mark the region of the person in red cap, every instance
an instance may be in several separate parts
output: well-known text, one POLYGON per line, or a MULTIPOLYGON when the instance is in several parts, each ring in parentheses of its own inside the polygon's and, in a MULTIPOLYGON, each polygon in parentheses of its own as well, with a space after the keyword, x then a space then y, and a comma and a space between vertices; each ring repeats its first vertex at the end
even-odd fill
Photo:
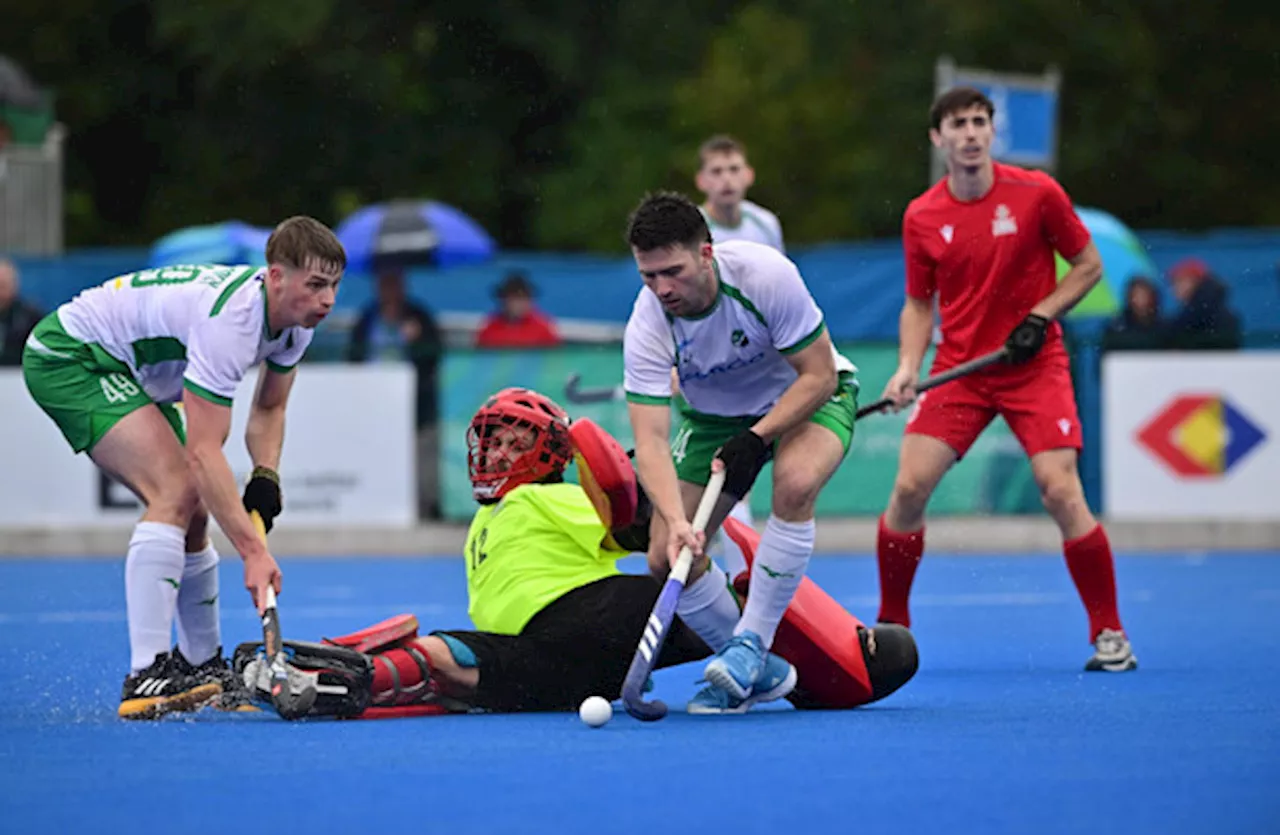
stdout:
POLYGON ((1240 349, 1241 337, 1239 319, 1226 305, 1227 289, 1202 259, 1189 257, 1176 263, 1170 270, 1168 275, 1174 296, 1182 303, 1183 307, 1169 324, 1169 346, 1176 349, 1231 350, 1240 349))

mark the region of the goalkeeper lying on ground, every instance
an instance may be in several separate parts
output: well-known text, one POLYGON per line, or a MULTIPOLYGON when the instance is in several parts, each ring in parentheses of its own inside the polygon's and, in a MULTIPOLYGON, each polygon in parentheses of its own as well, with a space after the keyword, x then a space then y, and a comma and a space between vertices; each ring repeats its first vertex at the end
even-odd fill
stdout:
MULTIPOLYGON (((491 397, 473 417, 467 435, 469 471, 478 508, 466 542, 469 613, 478 631, 438 631, 418 637, 416 619, 405 614, 348 636, 317 643, 289 642, 292 688, 315 691, 310 714, 367 717, 476 710, 499 711, 575 710, 588 695, 616 698, 661 586, 649 575, 620 574, 615 560, 648 547, 648 504, 639 492, 630 461, 615 440, 587 419, 570 423, 565 411, 546 397, 525 389, 507 389, 491 397), (581 485, 563 482, 564 470, 576 456, 581 485)), ((850 707, 882 698, 903 685, 916 671, 916 649, 909 632, 901 626, 865 627, 807 579, 780 629, 773 650, 797 667, 799 684, 789 697, 801 707, 850 707)), ((661 652, 658 668, 699 660, 711 654, 700 638, 677 619, 661 652)), ((234 665, 256 698, 268 700, 269 676, 258 643, 238 647, 234 665)), ((751 559, 758 536, 731 518, 724 527, 751 559)))

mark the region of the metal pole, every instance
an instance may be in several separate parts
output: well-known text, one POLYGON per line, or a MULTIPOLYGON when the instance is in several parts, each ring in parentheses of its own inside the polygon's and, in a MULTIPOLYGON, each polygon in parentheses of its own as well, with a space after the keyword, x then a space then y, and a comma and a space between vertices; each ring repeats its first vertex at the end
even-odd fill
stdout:
MULTIPOLYGON (((953 86, 956 74, 956 66, 954 60, 948 55, 942 55, 937 61, 935 67, 935 98, 953 86)), ((945 174, 945 162, 941 154, 930 144, 930 179, 928 185, 931 186, 945 174)))

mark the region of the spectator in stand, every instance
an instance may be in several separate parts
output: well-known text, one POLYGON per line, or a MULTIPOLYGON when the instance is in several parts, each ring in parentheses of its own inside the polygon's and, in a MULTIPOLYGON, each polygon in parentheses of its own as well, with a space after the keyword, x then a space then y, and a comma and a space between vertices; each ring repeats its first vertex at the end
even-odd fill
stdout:
POLYGON ((1124 307, 1108 324, 1102 338, 1103 351, 1122 350, 1157 350, 1166 346, 1167 326, 1161 316, 1159 291, 1154 282, 1145 276, 1134 276, 1126 286, 1124 307))
POLYGON ((1186 258, 1173 265, 1168 274, 1173 293, 1183 306, 1169 323, 1167 347, 1182 350, 1234 350, 1241 348, 1241 330, 1238 317, 1227 306, 1227 288, 1202 259, 1186 258))
POLYGON ((496 289, 495 295, 499 303, 499 310, 487 317, 476 337, 476 346, 484 348, 545 348, 559 346, 562 341, 553 320, 537 309, 533 302, 534 288, 522 272, 511 272, 496 289))
POLYGON ((21 366, 23 350, 27 337, 43 315, 37 307, 21 298, 19 294, 20 285, 17 268, 10 260, 0 258, 0 366, 21 366))
POLYGON ((378 272, 376 298, 364 309, 352 332, 348 352, 349 362, 402 361, 412 363, 417 371, 416 410, 418 479, 420 516, 424 518, 440 518, 438 416, 438 369, 444 350, 443 336, 431 312, 408 297, 403 272, 398 269, 385 269, 378 272))

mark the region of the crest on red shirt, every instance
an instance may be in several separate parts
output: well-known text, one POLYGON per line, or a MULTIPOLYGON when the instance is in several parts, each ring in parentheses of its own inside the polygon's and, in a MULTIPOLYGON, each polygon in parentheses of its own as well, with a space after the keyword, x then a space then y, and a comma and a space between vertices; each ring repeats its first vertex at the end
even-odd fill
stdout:
POLYGON ((992 222, 992 231, 993 237, 1014 234, 1017 232, 1017 223, 1010 210, 1006 204, 999 204, 996 209, 994 218, 992 222))
POLYGON ((939 231, 945 242, 949 244, 952 241, 954 233, 954 228, 950 223, 941 227, 939 231))

